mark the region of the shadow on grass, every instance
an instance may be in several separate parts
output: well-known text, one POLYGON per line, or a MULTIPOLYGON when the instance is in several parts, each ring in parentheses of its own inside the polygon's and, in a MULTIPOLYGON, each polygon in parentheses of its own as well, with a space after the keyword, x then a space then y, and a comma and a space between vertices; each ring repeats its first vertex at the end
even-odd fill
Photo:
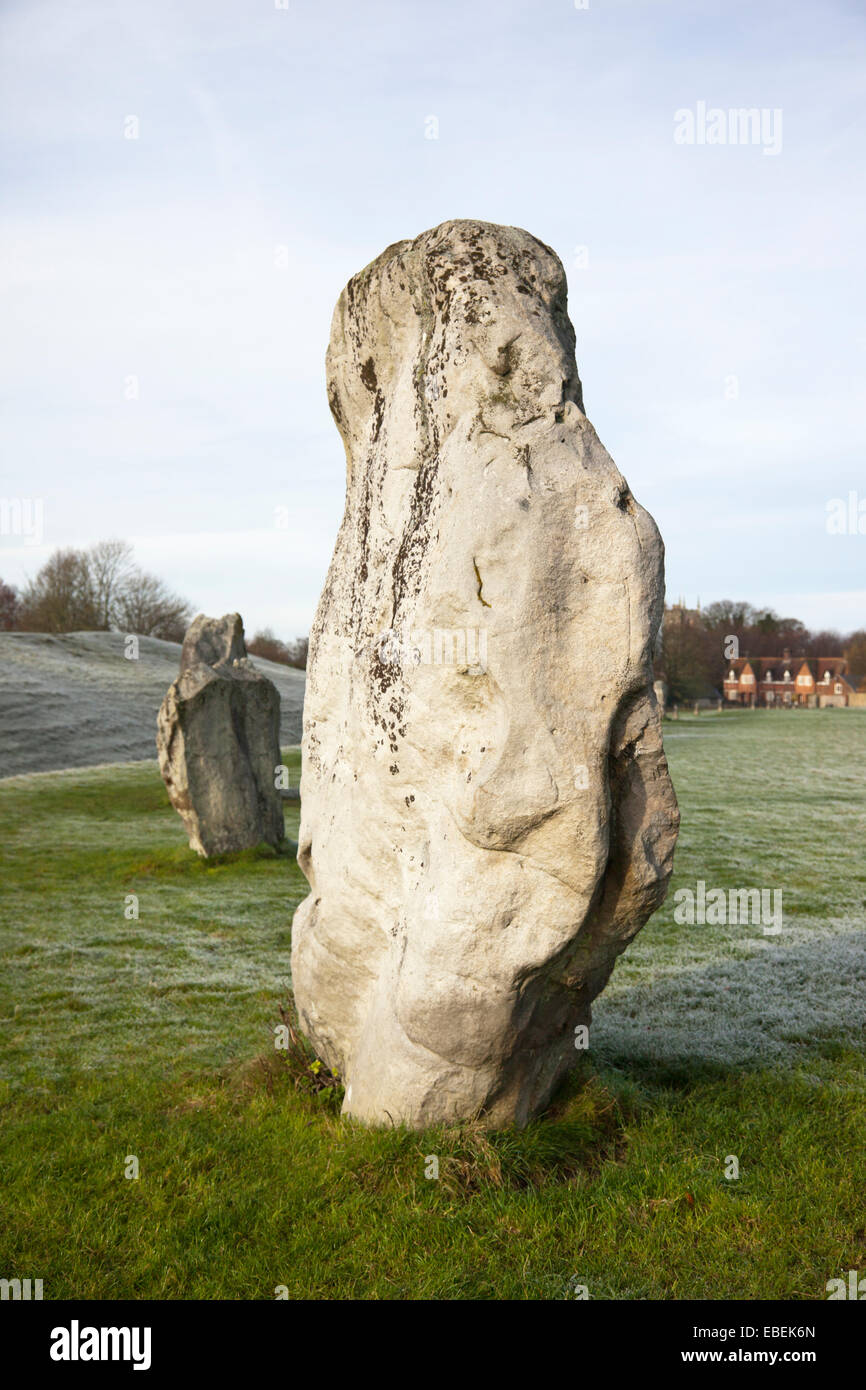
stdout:
POLYGON ((420 1175, 436 1178, 435 1191, 445 1198, 463 1198, 497 1189, 517 1190, 586 1182, 606 1163, 625 1158, 626 1126, 637 1117, 643 1104, 639 1088, 626 1080, 614 1089, 600 1078, 586 1060, 581 1060, 557 1091, 546 1111, 524 1128, 488 1129, 482 1115, 471 1121, 417 1131, 406 1126, 372 1127, 340 1114, 345 1094, 341 1078, 324 1065, 300 1030, 292 999, 280 1009, 281 1046, 273 1052, 222 1069, 221 1082, 239 1103, 263 1092, 305 1113, 307 1126, 316 1128, 353 1168, 356 1179, 372 1194, 394 1189, 414 1190, 420 1175))
POLYGON ((680 970, 600 998, 594 1007, 591 1060, 642 1087, 688 1092, 708 1083, 722 1082, 757 1071, 807 1067, 866 1055, 866 930, 856 926, 846 930, 805 934, 785 945, 784 937, 757 949, 753 955, 712 961, 692 970, 680 970))
POLYGON ((154 851, 146 859, 131 863, 127 861, 123 867, 124 876, 130 878, 144 878, 213 877, 222 871, 251 869, 265 861, 282 861, 291 866, 296 863, 297 842, 287 838, 277 848, 265 843, 245 850, 204 858, 185 845, 154 851))

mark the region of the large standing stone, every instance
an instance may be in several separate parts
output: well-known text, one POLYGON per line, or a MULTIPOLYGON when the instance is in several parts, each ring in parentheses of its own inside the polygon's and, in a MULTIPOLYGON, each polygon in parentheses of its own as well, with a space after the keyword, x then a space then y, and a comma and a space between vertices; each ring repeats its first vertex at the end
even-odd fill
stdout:
POLYGON ((346 509, 312 634, 304 717, 300 863, 312 889, 293 918, 292 973, 301 1022, 317 1051, 346 1081, 345 1111, 366 1121, 420 1125, 482 1114, 487 1124, 524 1123, 545 1105, 557 1081, 578 1057, 579 1031, 622 950, 665 897, 678 825, 677 805, 662 749, 660 717, 652 687, 651 655, 663 607, 663 548, 655 523, 636 502, 584 413, 562 266, 552 251, 523 230, 459 220, 392 246, 347 284, 335 310, 327 362, 329 400, 348 455, 346 509))
POLYGON ((167 692, 158 714, 157 747, 161 773, 174 807, 182 817, 193 849, 205 857, 251 847, 263 842, 278 846, 284 834, 281 798, 275 784, 275 771, 281 760, 279 741, 280 696, 274 684, 257 670, 247 656, 242 620, 237 613, 216 620, 197 615, 186 634, 182 649, 180 675, 167 692))

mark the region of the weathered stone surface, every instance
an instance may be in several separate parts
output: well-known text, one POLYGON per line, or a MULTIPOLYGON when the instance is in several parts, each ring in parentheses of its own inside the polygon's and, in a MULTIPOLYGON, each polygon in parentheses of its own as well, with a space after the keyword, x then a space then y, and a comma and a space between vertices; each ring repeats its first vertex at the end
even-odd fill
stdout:
POLYGON ((663 606, 663 547, 654 523, 633 496, 584 414, 562 266, 551 250, 522 230, 459 220, 390 247, 346 286, 335 311, 327 362, 329 400, 347 453, 347 506, 311 638, 304 720, 299 861, 312 889, 293 918, 292 972, 301 1023, 322 1058, 346 1080, 345 1112, 374 1123, 422 1125, 482 1114, 489 1125, 529 1120, 578 1056, 575 1036, 623 949, 665 897, 679 818, 652 687, 651 654, 663 606))
POLYGON ((263 842, 278 846, 284 836, 281 798, 275 786, 275 770, 281 761, 279 739, 280 695, 273 683, 256 670, 246 653, 242 620, 237 613, 216 620, 197 615, 187 632, 182 648, 180 675, 167 692, 157 718, 157 748, 161 773, 174 807, 182 817, 193 849, 204 857, 249 848, 263 842))

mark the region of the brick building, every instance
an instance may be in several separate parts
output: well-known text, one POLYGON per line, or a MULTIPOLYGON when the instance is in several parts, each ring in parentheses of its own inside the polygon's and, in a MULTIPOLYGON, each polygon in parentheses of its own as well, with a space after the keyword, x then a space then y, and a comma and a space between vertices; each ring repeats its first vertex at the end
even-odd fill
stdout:
POLYGON ((740 657, 729 662, 724 684, 725 701, 746 706, 799 706, 815 708, 848 706, 856 690, 847 675, 847 661, 841 657, 806 658, 794 656, 786 648, 781 657, 740 657))

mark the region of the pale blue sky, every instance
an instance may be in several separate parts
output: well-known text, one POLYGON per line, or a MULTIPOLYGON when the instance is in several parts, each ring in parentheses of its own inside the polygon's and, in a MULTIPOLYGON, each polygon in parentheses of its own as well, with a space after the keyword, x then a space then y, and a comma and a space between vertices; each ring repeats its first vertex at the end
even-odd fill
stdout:
POLYGON ((342 513, 344 456, 325 398, 324 356, 333 305, 345 281, 389 244, 454 216, 522 225, 558 251, 566 267, 587 412, 641 502, 654 513, 667 543, 668 596, 743 597, 830 627, 866 626, 866 535, 827 535, 826 502, 853 489, 866 500, 863 416, 866 20, 862 4, 770 0, 721 3, 537 0, 366 3, 253 0, 154 0, 139 6, 92 0, 5 0, 0 22, 2 410, 0 496, 45 499, 44 546, 0 535, 0 576, 19 584, 55 546, 126 535, 142 561, 209 614, 239 609, 250 630, 267 622, 285 637, 308 630, 342 513), (707 106, 781 109, 782 147, 676 145, 674 111, 707 106), (424 138, 428 116, 439 119, 439 139, 424 138), (139 120, 139 139, 124 138, 129 116, 139 120), (289 507, 289 528, 275 526, 278 507, 289 507), (737 377, 738 399, 726 399, 726 378, 737 377), (135 376, 139 399, 124 398, 135 376))

